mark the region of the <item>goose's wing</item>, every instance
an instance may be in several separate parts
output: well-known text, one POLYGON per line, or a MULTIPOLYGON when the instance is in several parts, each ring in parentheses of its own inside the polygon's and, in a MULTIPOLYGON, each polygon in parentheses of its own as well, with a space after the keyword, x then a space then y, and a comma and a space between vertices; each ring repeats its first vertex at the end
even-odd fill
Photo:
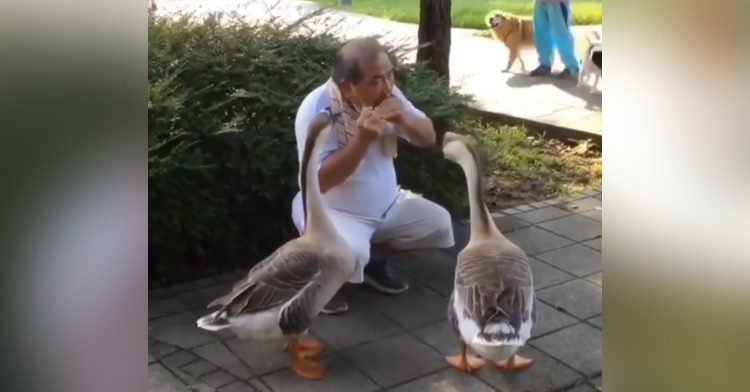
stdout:
POLYGON ((464 316, 475 321, 484 334, 483 338, 492 340, 517 338, 522 324, 528 321, 532 314, 534 296, 533 281, 526 254, 519 248, 512 244, 487 243, 467 248, 459 254, 456 275, 455 300, 463 301, 464 316), (485 328, 491 324, 499 325, 504 324, 512 328, 485 328))
MULTIPOLYGON (((230 293, 213 301, 208 307, 220 306, 226 317, 232 317, 237 315, 254 313, 282 305, 290 301, 304 303, 320 284, 319 280, 323 256, 315 245, 302 242, 292 242, 288 243, 278 250, 270 257, 263 261, 245 278, 236 284, 230 293)), ((292 315, 282 316, 292 321, 292 315)))
POLYGON ((285 246, 282 246, 264 259, 251 268, 251 269, 245 277, 234 284, 231 291, 235 291, 244 285, 249 281, 250 277, 257 273, 258 270, 264 268, 274 260, 275 260, 279 253, 285 249, 285 246))

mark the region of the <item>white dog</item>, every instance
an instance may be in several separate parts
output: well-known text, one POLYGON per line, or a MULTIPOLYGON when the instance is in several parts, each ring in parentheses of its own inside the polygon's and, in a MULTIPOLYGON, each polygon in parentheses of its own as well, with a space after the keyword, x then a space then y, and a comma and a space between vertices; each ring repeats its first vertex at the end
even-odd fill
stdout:
POLYGON ((584 85, 587 79, 589 79, 592 74, 595 78, 594 84, 589 87, 592 94, 599 93, 598 86, 599 82, 602 77, 602 42, 601 37, 597 31, 593 31, 591 35, 586 38, 590 44, 582 61, 581 71, 579 73, 578 85, 579 87, 584 85))

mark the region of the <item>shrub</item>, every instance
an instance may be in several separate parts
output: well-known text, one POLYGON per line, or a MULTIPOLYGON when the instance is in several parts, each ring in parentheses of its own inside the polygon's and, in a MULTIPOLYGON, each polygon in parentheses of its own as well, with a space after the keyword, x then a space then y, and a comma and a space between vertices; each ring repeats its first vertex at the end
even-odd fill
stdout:
MULTIPOLYGON (((328 33, 304 33, 301 26, 286 26, 272 22, 260 25, 251 25, 227 16, 211 15, 197 22, 187 16, 177 19, 153 18, 148 21, 149 231, 150 281, 155 284, 191 279, 229 268, 249 268, 289 238, 297 235, 290 218, 291 201, 296 192, 298 167, 294 131, 295 112, 305 95, 327 79, 334 54, 341 42, 328 33)), ((465 200, 462 173, 437 152, 420 151, 402 144, 397 161, 397 170, 401 184, 445 206, 453 213, 463 213, 465 200)), ((433 118, 439 133, 454 129, 463 119, 468 98, 452 91, 421 66, 399 66, 397 77, 400 86, 411 100, 433 118)))

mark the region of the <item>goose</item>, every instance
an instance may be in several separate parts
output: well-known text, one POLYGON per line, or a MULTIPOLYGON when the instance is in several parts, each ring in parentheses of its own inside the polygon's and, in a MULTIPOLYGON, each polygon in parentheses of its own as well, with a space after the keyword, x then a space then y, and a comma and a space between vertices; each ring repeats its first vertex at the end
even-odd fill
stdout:
POLYGON ((536 318, 534 307, 534 290, 532 274, 524 251, 505 237, 495 225, 484 202, 481 166, 477 149, 467 137, 447 132, 443 141, 443 153, 446 158, 459 164, 464 171, 468 188, 470 211, 470 236, 468 244, 458 255, 453 291, 449 299, 448 318, 459 340, 460 354, 446 357, 448 365, 466 372, 473 372, 484 366, 485 359, 490 360, 501 370, 518 370, 530 366, 533 360, 516 354, 517 350, 524 345, 530 337, 532 326, 536 318), (467 355, 467 346, 472 348, 479 356, 467 355))
POLYGON ((211 302, 207 308, 219 307, 216 311, 197 320, 197 327, 210 331, 230 329, 240 338, 258 340, 287 340, 286 349, 290 356, 290 370, 304 379, 322 380, 326 367, 310 359, 322 351, 321 344, 313 337, 305 337, 313 321, 324 306, 349 279, 355 270, 355 254, 338 232, 323 208, 317 173, 317 159, 320 143, 330 131, 333 116, 329 109, 317 115, 310 125, 300 169, 300 182, 306 218, 305 229, 300 237, 286 243, 268 257, 252 268, 246 277, 235 284, 229 293, 211 302))

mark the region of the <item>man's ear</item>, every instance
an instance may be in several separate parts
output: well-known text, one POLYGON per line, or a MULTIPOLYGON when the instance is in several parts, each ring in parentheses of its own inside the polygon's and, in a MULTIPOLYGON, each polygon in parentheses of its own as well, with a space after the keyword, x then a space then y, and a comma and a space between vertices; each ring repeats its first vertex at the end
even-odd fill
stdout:
POLYGON ((353 87, 351 83, 347 81, 343 80, 341 81, 336 83, 339 90, 344 98, 350 99, 353 95, 353 87))

